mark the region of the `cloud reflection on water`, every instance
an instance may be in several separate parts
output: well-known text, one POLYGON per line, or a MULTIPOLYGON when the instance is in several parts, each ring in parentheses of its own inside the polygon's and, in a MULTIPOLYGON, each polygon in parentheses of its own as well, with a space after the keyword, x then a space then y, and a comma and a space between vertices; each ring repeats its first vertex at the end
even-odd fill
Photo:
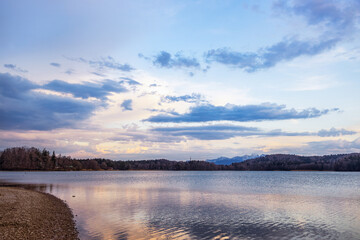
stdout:
MULTIPOLYGON (((82 237, 98 239, 150 239, 221 239, 221 237, 259 239, 287 239, 295 237, 306 238, 314 238, 319 237, 329 239, 351 239, 355 237, 354 232, 349 231, 349 225, 356 216, 360 216, 359 208, 352 208, 358 204, 357 199, 334 197, 325 199, 317 196, 286 196, 278 194, 228 194, 149 187, 135 188, 120 187, 114 184, 110 186, 79 187, 63 189, 57 194, 61 194, 63 198, 68 198, 69 203, 77 214, 77 221, 81 228, 90 230, 82 237), (69 198, 73 193, 77 193, 75 198, 69 198)), ((351 228, 360 229, 360 224, 353 223, 351 228)), ((355 233, 359 236, 360 232, 355 233)))
POLYGON ((39 185, 31 185, 39 190, 51 193, 67 202, 76 216, 77 224, 81 239, 246 239, 360 239, 360 197, 358 189, 360 178, 358 173, 269 172, 159 172, 99 172, 29 173, 24 176, 17 177, 22 182, 35 182, 39 185))

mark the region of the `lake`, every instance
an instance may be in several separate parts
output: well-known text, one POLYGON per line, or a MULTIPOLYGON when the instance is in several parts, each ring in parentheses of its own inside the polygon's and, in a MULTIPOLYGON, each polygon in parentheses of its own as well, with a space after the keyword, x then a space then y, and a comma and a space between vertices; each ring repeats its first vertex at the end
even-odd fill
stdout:
POLYGON ((74 213, 81 239, 282 239, 360 239, 360 172, 278 172, 202 171, 83 171, 81 172, 0 172, 0 180, 24 184, 29 184, 38 189, 52 194, 66 201, 74 213))

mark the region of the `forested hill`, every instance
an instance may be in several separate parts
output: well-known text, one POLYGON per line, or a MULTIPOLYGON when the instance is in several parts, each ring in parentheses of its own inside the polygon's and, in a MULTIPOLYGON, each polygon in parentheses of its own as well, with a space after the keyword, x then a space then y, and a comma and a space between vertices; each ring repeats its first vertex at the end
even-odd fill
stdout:
POLYGON ((360 153, 353 153, 349 154, 328 155, 320 156, 303 156, 284 154, 278 154, 268 155, 238 163, 233 163, 232 166, 237 170, 247 170, 266 171, 279 170, 283 171, 298 170, 305 170, 328 171, 360 171, 360 153))
POLYGON ((1 153, 0 160, 0 170, 38 170, 49 171, 58 170, 62 171, 81 170, 223 170, 222 166, 218 166, 213 163, 209 163, 204 161, 171 161, 164 159, 132 161, 115 161, 107 159, 76 159, 66 156, 56 155, 55 152, 50 153, 49 151, 45 149, 41 150, 36 148, 15 147, 6 149, 1 153))
POLYGON ((0 170, 31 170, 54 171, 89 170, 243 170, 267 171, 276 170, 288 171, 295 170, 339 171, 360 171, 360 153, 333 155, 315 156, 310 157, 284 154, 268 155, 238 163, 234 163, 230 165, 218 165, 204 161, 171 161, 164 159, 132 161, 115 161, 107 159, 76 159, 66 156, 56 155, 55 152, 50 153, 48 150, 44 149, 17 147, 5 149, 1 154, 0 159, 0 170))

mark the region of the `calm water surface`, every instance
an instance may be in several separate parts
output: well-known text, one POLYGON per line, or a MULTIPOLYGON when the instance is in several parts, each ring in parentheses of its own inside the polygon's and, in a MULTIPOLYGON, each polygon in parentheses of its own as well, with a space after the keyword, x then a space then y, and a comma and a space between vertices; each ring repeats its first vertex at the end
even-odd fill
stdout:
POLYGON ((77 225, 81 239, 282 239, 360 239, 360 173, 318 172, 235 172, 231 171, 213 172, 126 171, 112 172, 0 172, 0 180, 21 183, 33 184, 39 189, 50 193, 66 201, 76 216, 77 225))

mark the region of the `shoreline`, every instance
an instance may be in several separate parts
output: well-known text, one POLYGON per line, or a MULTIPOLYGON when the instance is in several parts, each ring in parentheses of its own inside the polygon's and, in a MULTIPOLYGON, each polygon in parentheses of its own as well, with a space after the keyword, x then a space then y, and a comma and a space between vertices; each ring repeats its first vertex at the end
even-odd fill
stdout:
POLYGON ((65 202, 58 198, 50 194, 32 190, 15 187, 0 186, 0 233, 1 231, 0 239, 64 239, 79 239, 73 215, 71 210, 65 202))
POLYGON ((172 172, 226 172, 259 172, 340 172, 338 173, 345 172, 360 172, 360 170, 324 170, 288 170, 236 170, 232 169, 226 170, 223 169, 219 170, 169 170, 161 169, 163 170, 155 169, 145 169, 117 170, 2 170, 1 168, 0 172, 133 172, 131 171, 140 172, 144 171, 147 172, 155 172, 159 171, 172 172))

